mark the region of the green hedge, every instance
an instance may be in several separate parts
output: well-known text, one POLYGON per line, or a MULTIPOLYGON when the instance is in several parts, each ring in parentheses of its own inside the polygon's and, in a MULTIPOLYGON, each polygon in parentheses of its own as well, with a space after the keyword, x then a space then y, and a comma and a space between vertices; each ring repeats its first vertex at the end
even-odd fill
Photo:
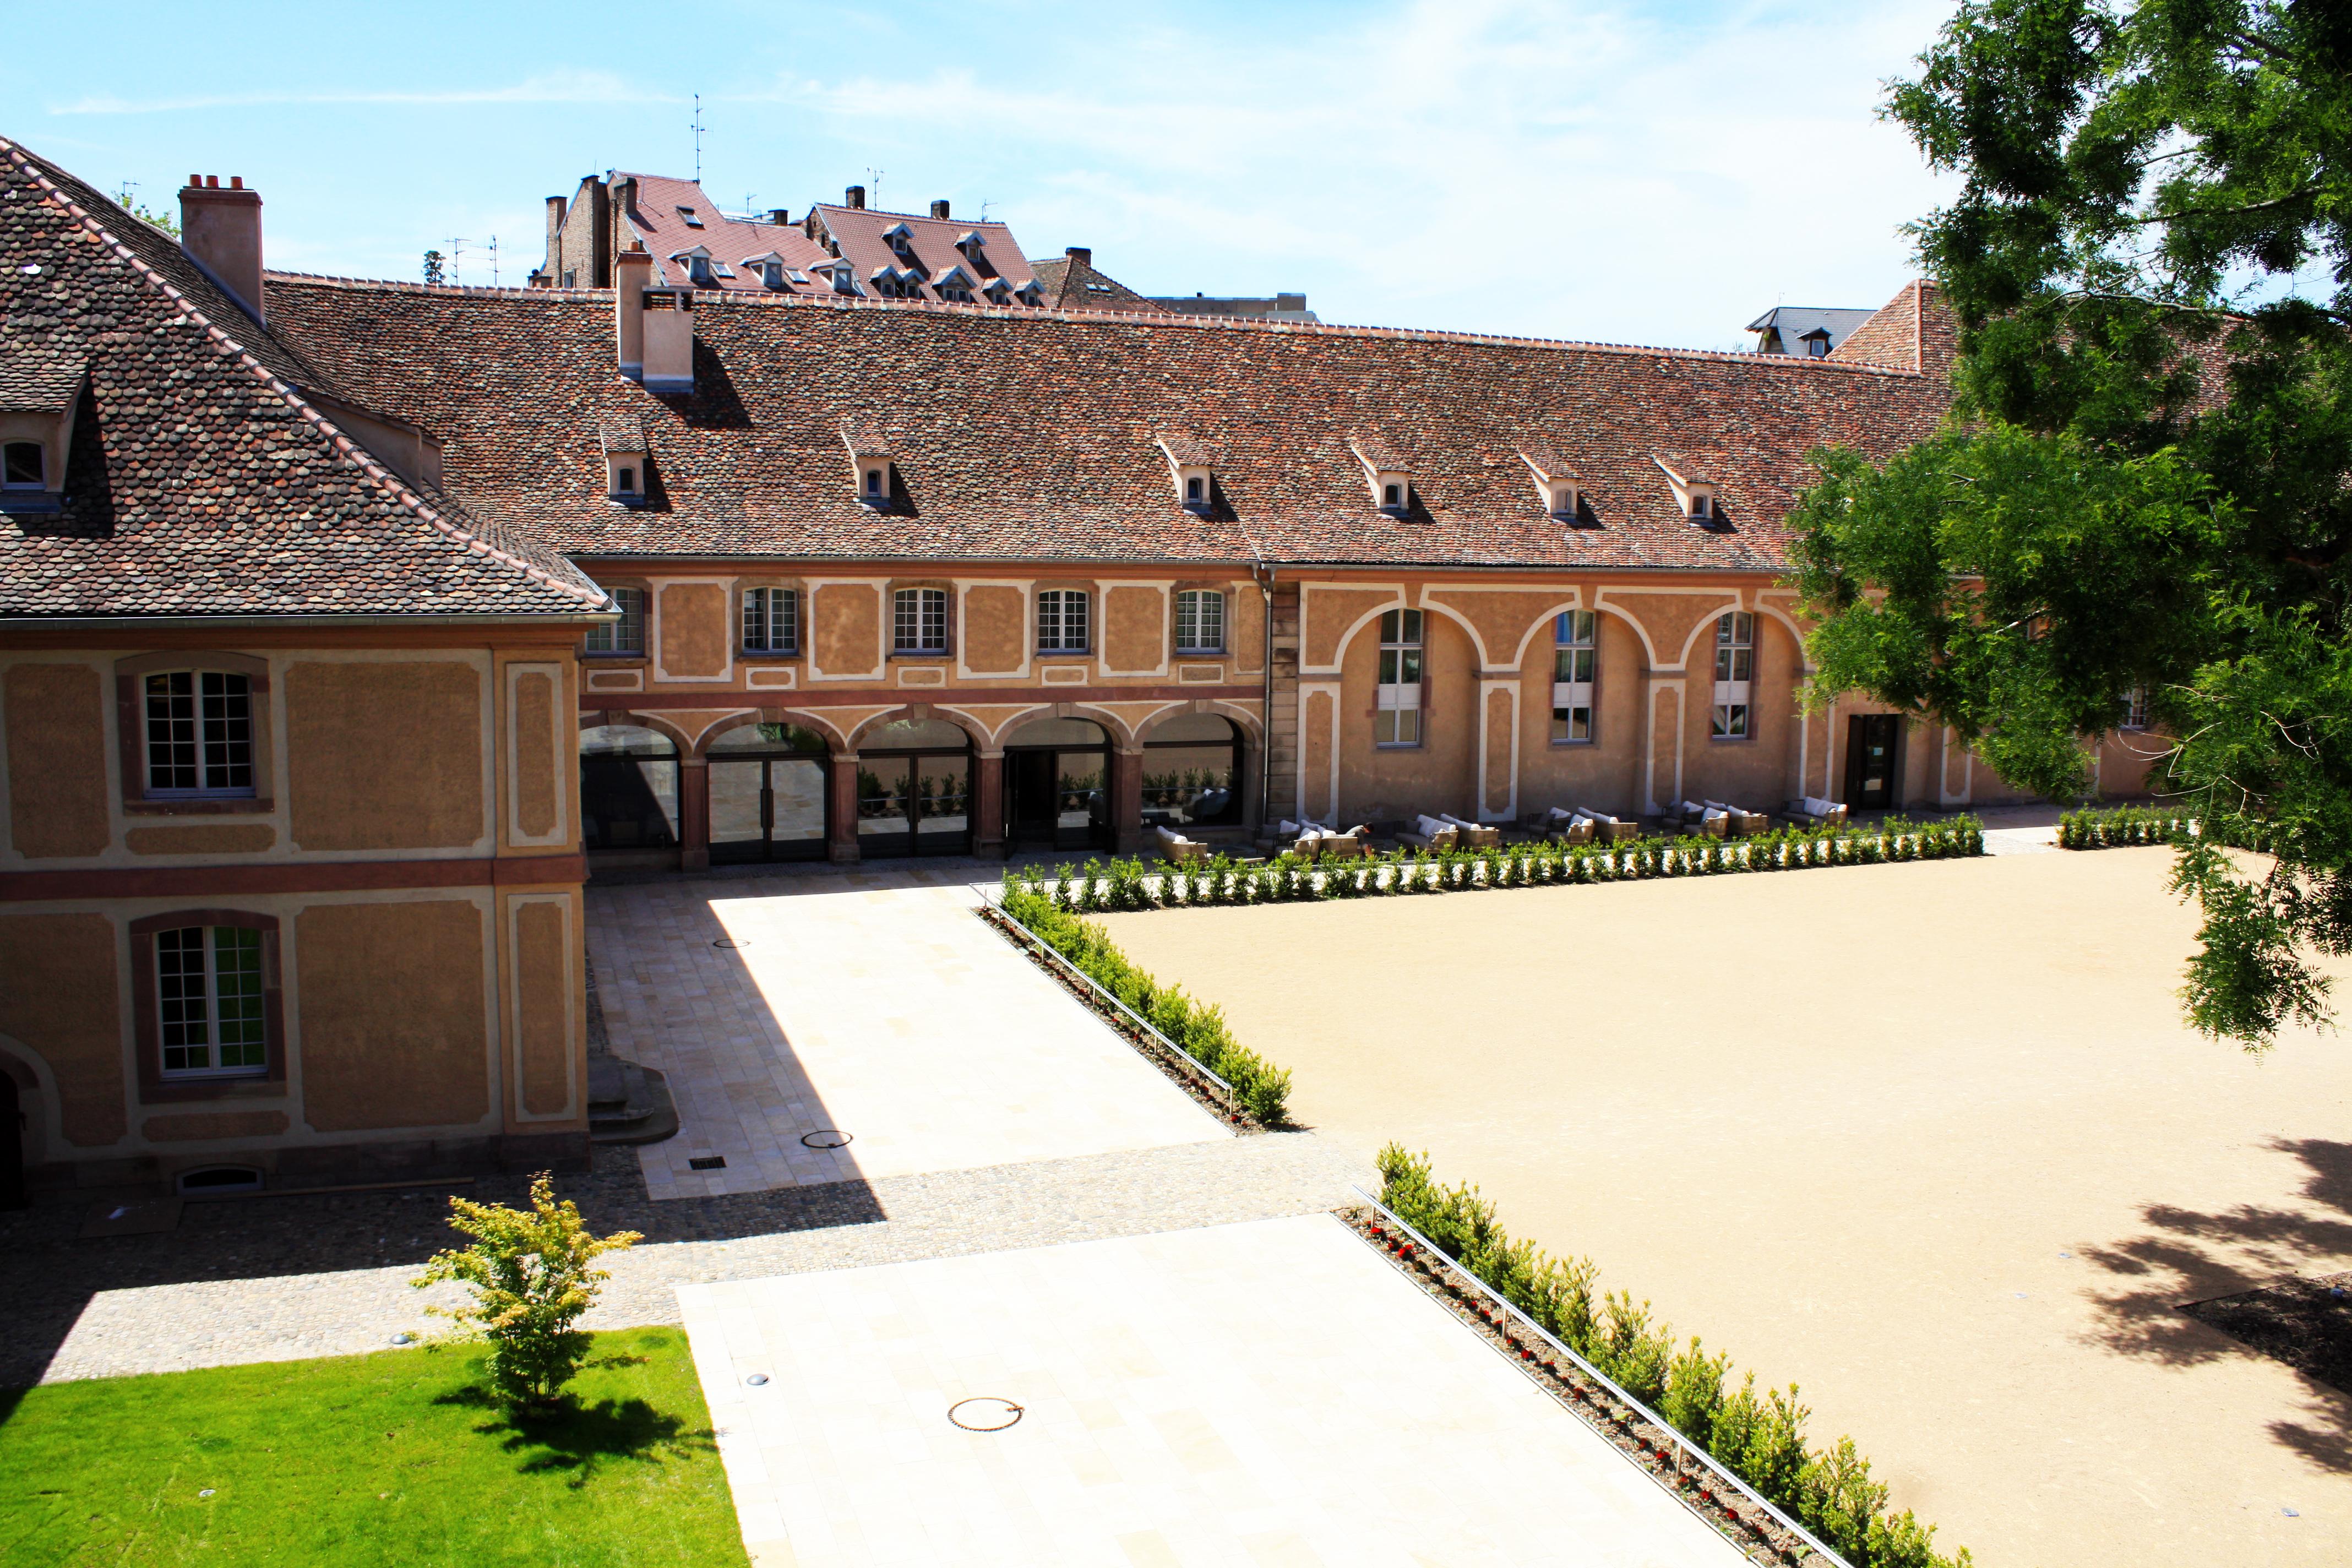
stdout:
POLYGON ((1965 1548, 1949 1559, 1933 1550, 1934 1527, 1920 1524, 1910 1511, 1888 1513, 1886 1485, 1871 1479, 1870 1466, 1846 1436, 1826 1449, 1809 1448, 1803 1428, 1811 1412, 1798 1401, 1798 1388, 1758 1390, 1752 1371, 1731 1389, 1728 1356, 1706 1354, 1696 1336, 1677 1350, 1671 1327, 1653 1320, 1650 1304, 1615 1291, 1595 1301, 1596 1266, 1588 1258, 1559 1259, 1506 1234, 1476 1186, 1434 1184, 1428 1159, 1391 1142, 1379 1155, 1385 1206, 1494 1289, 1859 1568, 1964 1568, 1972 1561, 1965 1548))
POLYGON ((1974 816, 1961 816, 1926 824, 1891 817, 1875 828, 1784 829, 1742 839, 1650 837, 1621 845, 1528 845, 1441 852, 1402 850, 1360 858, 1315 863, 1286 852, 1259 865, 1241 865, 1224 854, 1184 868, 1126 857, 1103 863, 1090 859, 1072 875, 1034 878, 1007 873, 1006 886, 1040 895, 1050 906, 1082 913, 1200 905, 1233 905, 1774 870, 1976 856, 1983 852, 1983 826, 1974 816))
POLYGON ((1201 1063, 1233 1085, 1244 1110, 1262 1126, 1285 1126, 1291 1074, 1235 1042, 1219 1007, 1194 1002, 1179 987, 1162 987, 1129 962, 1097 924, 1075 917, 1007 871, 1001 900, 1003 910, 1201 1063))
POLYGON ((2233 847, 2266 851, 2270 843, 2270 829, 2267 824, 2250 819, 2229 817, 2202 818, 2178 808, 2129 806, 2103 809, 2084 809, 2064 813, 2059 822, 2057 842, 2062 848, 2086 849, 2173 843, 2194 834, 2233 847))

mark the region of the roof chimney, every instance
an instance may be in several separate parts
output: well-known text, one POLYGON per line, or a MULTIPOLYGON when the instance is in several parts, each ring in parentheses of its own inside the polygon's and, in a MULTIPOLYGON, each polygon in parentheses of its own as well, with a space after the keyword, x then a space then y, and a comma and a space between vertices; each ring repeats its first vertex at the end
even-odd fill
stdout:
POLYGON ((1077 267, 1091 270, 1091 247, 1069 247, 1066 248, 1066 256, 1070 263, 1077 267))
POLYGON ((769 209, 765 222, 774 226, 788 226, 790 221, 788 208, 769 209))
POLYGON ((854 209, 864 209, 866 205, 866 187, 862 185, 851 185, 845 188, 845 205, 854 209))
POLYGON ((228 189, 220 188, 217 175, 203 180, 194 175, 180 193, 182 250, 258 321, 264 320, 261 197, 242 186, 241 176, 232 176, 228 189))
POLYGON ((930 216, 936 219, 948 219, 950 216, 950 202, 947 199, 935 199, 930 204, 930 216))
POLYGON ((642 379, 644 364, 644 293, 651 279, 652 258, 639 242, 616 256, 614 267, 616 353, 619 374, 632 379, 642 379))

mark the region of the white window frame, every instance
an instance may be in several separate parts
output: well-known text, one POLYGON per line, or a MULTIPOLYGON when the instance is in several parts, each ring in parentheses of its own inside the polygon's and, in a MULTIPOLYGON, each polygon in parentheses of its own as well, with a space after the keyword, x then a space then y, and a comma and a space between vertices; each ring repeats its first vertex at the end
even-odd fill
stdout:
POLYGON ((1555 643, 1550 741, 1555 745, 1589 745, 1594 742, 1594 697, 1597 669, 1597 615, 1589 609, 1562 611, 1555 617, 1555 643))
POLYGON ((1085 589, 1055 588, 1038 591, 1036 597, 1036 651, 1040 654, 1083 654, 1090 651, 1090 595, 1085 589))
POLYGON ((945 589, 924 587, 897 589, 894 594, 894 654, 899 656, 939 656, 948 653, 948 595, 945 589))
POLYGON ((585 652, 615 656, 641 656, 645 650, 645 624, 646 589, 635 586, 621 586, 608 589, 621 613, 619 621, 590 626, 585 638, 585 652))
POLYGON ((247 927, 187 926, 152 932, 155 967, 158 1070, 165 1080, 259 1076, 268 1071, 263 931, 247 927), (224 938, 227 938, 231 968, 222 969, 224 938), (225 989, 235 1007, 224 1015, 225 989))
POLYGON ((1400 608, 1383 612, 1381 617, 1373 735, 1375 747, 1408 748, 1422 745, 1423 733, 1423 695, 1425 679, 1425 621, 1423 610, 1400 608))
POLYGON ((795 588, 759 585, 742 590, 741 647, 746 654, 797 654, 798 607, 799 594, 795 588))
POLYGON ((1742 741, 1753 738, 1753 678, 1755 646, 1755 616, 1750 612, 1727 612, 1717 619, 1710 740, 1742 741))
POLYGON ((1222 655, 1227 652, 1225 594, 1220 590, 1180 590, 1175 596, 1176 652, 1180 655, 1222 655))
POLYGON ((251 679, 241 673, 194 668, 150 672, 141 679, 143 795, 148 799, 252 798, 257 797, 251 679), (156 782, 160 771, 175 782, 184 773, 193 783, 156 782), (188 758, 184 764, 175 754, 184 748, 188 758), (186 690, 173 690, 173 682, 184 682, 186 690))
POLYGON ((2148 693, 2146 685, 2135 685, 2125 693, 2123 703, 2125 711, 2120 729, 2129 731, 2140 731, 2148 729, 2148 693))

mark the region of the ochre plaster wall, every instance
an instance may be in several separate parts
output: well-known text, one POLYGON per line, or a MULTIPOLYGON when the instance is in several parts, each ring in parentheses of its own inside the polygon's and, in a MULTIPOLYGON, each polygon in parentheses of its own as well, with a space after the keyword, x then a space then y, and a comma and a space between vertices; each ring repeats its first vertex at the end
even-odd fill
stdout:
POLYGON ((510 721, 515 733, 517 827, 525 836, 538 837, 552 833, 560 821, 558 761, 562 746, 556 709, 557 681, 548 674, 529 670, 516 677, 512 687, 510 721))
POLYGON ((828 673, 874 670, 881 666, 881 591, 867 584, 824 584, 812 594, 811 622, 812 659, 828 673))
POLYGON ((125 846, 134 855, 248 854, 270 849, 276 841, 276 829, 268 824, 200 824, 184 826, 132 826, 125 834, 125 846))
MULTIPOLYGON (((1736 607, 1736 595, 1729 591, 1664 594, 1626 592, 1607 590, 1607 602, 1639 620, 1648 634, 1660 668, 1673 668, 1687 638, 1702 622, 1711 622, 1726 610, 1736 607)), ((1691 648, 1689 667, 1695 677, 1704 667, 1711 672, 1712 647, 1702 641, 1691 648)))
POLYGON ((1234 672, 1262 675, 1265 668, 1265 601, 1256 584, 1251 581, 1235 584, 1228 591, 1228 647, 1234 672))
POLYGON ((1027 629, 1024 594, 1021 588, 1004 584, 975 586, 965 595, 962 630, 962 663, 976 675, 1003 675, 1019 670, 1025 661, 1027 629))
POLYGON ((1591 744, 1555 745, 1550 742, 1550 714, 1555 642, 1548 628, 1530 640, 1521 668, 1520 815, 1580 805, 1619 816, 1638 812, 1643 728, 1643 651, 1638 636, 1623 619, 1604 613, 1595 617, 1595 739, 1591 744))
POLYGON ((23 663, 9 667, 5 684, 5 731, 7 751, 12 846, 27 858, 91 856, 105 850, 110 838, 106 768, 105 681, 99 668, 81 664, 23 663))
POLYGON ((534 1117, 562 1114, 569 1103, 572 1045, 568 992, 569 941, 565 907, 551 901, 532 901, 515 911, 515 962, 520 1026, 521 1108, 534 1117))
POLYGON ((1481 816, 1502 814, 1510 811, 1514 773, 1515 736, 1513 724, 1514 693, 1509 687, 1495 684, 1486 686, 1484 700, 1486 709, 1485 763, 1482 784, 1481 816))
POLYGON ((47 914, 0 917, 0 1030, 42 1058, 58 1085, 65 1142, 84 1148, 101 1147, 121 1140, 126 1130, 122 1031, 115 924, 103 914, 47 914))
POLYGON ((1424 681, 1422 743, 1416 747, 1378 748, 1372 742, 1372 714, 1377 700, 1378 622, 1368 624, 1349 644, 1342 660, 1341 784, 1339 815, 1348 825, 1407 817, 1420 812, 1447 811, 1465 817, 1475 811, 1478 708, 1472 646, 1465 629, 1444 615, 1433 612, 1424 616, 1424 681))
MULTIPOLYGON (((1303 601, 1300 663, 1303 668, 1319 670, 1328 668, 1339 656, 1339 641, 1358 617, 1377 607, 1397 604, 1396 595, 1386 589, 1333 589, 1309 584, 1302 588, 1303 601)), ((1378 631, 1376 622, 1369 630, 1378 631)))
POLYGON ((1114 587, 1104 594, 1103 661, 1113 669, 1147 670, 1158 668, 1167 661, 1168 629, 1164 619, 1169 597, 1155 587, 1114 587))
POLYGON ((475 1124, 489 1110, 484 911, 469 900, 313 905, 298 918, 296 945, 299 994, 299 1043, 306 1121, 320 1132, 475 1124))
MULTIPOLYGON (((1759 615, 1755 623, 1755 677, 1751 682, 1750 737, 1743 741, 1717 741, 1710 736, 1714 675, 1714 648, 1710 634, 1702 636, 1691 657, 1686 689, 1693 700, 1685 730, 1684 794, 1692 800, 1719 800, 1748 810, 1777 812, 1795 791, 1799 728, 1796 713, 1796 682, 1801 660, 1795 639, 1781 624, 1759 615)), ((1932 800, 1934 769, 1926 770, 1932 800)))
POLYGON ((279 1136, 289 1130, 289 1118, 283 1110, 254 1110, 169 1113, 148 1116, 142 1124, 142 1134, 151 1142, 163 1142, 236 1138, 257 1138, 279 1136))
POLYGON ((477 842, 483 834, 482 673, 467 662, 421 659, 403 661, 297 662, 288 668, 286 696, 293 841, 307 850, 373 850, 462 847, 477 842))
POLYGON ((1538 618, 1546 619, 1570 595, 1557 588, 1524 591, 1475 591, 1459 588, 1433 587, 1423 594, 1424 603, 1447 605, 1471 623, 1484 645, 1490 668, 1511 666, 1518 642, 1538 618))
POLYGON ((657 604, 661 667, 665 675, 686 679, 715 679, 725 673, 729 660, 730 630, 727 590, 718 584, 685 583, 662 584, 657 604))

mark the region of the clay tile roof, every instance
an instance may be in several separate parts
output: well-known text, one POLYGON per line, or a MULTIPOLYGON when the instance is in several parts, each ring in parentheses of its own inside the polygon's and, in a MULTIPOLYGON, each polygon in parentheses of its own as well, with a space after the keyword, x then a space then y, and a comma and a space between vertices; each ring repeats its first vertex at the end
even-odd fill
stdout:
POLYGON ((1575 469, 1557 448, 1549 443, 1538 441, 1523 441, 1517 446, 1517 451, 1537 474, 1544 479, 1576 480, 1579 477, 1575 469))
POLYGON ((607 454, 642 454, 649 451, 642 418, 633 414, 609 416, 601 422, 599 428, 602 448, 607 454))
POLYGON ((1158 438, 1158 443, 1171 461, 1179 465, 1213 467, 1215 460, 1212 447, 1190 432, 1177 431, 1163 433, 1158 438))
POLYGON ((1408 465, 1402 455, 1383 438, 1369 435, 1359 435, 1350 438, 1349 447, 1366 467, 1377 472, 1406 472, 1408 465))
POLYGON ((1686 484, 1710 484, 1714 482, 1711 465, 1699 456, 1677 451, 1655 454, 1655 461, 1677 481, 1686 484))
POLYGON ((0 412, 62 414, 77 395, 87 374, 87 362, 68 356, 50 359, 12 358, 0 363, 0 412))
POLYGON ((1818 447, 1844 446, 1883 459, 1936 429, 1949 404, 1944 377, 1821 358, 1683 351, 1286 321, 711 292, 694 312, 698 353, 715 370, 688 395, 659 398, 614 374, 610 296, 555 290, 464 290, 278 276, 270 285, 274 329, 344 383, 347 395, 441 436, 454 500, 579 557, 853 561, 1288 563, 1785 572, 1789 538, 1781 524, 1818 447), (660 497, 628 512, 610 506, 593 440, 604 416, 635 413, 663 450, 660 497), (1570 432, 1588 525, 1566 531, 1497 462, 1536 432, 1570 432), (866 424, 923 478, 909 505, 877 515, 841 484, 840 458, 866 424), (1409 430, 1417 512, 1408 521, 1367 512, 1358 438, 1409 430), (1170 509, 1159 434, 1190 436, 1213 453, 1223 506, 1209 518, 1170 509), (1708 454, 1729 526, 1694 530, 1660 475, 1655 453, 1708 454))
POLYGON ((844 416, 841 425, 842 437, 853 458, 888 459, 892 455, 887 431, 879 421, 853 415, 844 416))
MULTIPOLYGON (((476 515, 437 489, 395 474, 329 412, 333 406, 381 407, 326 382, 306 358, 209 281, 167 234, 134 218, 87 184, 0 137, 0 304, 10 383, 47 396, 86 364, 92 417, 76 422, 58 512, 0 518, 0 616, 412 615, 580 616, 594 611, 603 593, 542 540, 497 516, 476 515)), ((377 295, 364 329, 379 336, 396 335, 400 300, 377 295)))

